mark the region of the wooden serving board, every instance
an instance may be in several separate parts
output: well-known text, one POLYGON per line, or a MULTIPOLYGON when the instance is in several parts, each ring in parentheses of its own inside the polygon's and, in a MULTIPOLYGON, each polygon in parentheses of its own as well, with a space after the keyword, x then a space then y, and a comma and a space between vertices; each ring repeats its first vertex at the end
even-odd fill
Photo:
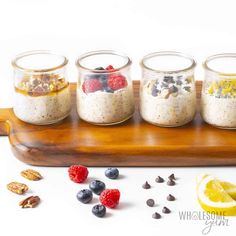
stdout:
MULTIPOLYGON (((23 162, 33 165, 46 166, 67 166, 73 164, 82 164, 88 166, 203 166, 236 165, 236 133, 232 130, 223 130, 215 128, 203 122, 198 112, 193 122, 182 127, 176 128, 160 128, 143 121, 139 115, 138 106, 139 82, 135 80, 134 87, 136 102, 136 111, 133 118, 122 124, 108 127, 96 126, 87 123, 79 119, 76 111, 75 98, 75 94, 76 84, 71 84, 73 100, 73 108, 69 117, 62 122, 58 124, 46 126, 38 126, 27 124, 17 119, 11 109, 0 109, 0 135, 8 135, 14 155, 23 162)), ((201 82, 197 82, 197 88, 198 100, 200 96, 201 82)))

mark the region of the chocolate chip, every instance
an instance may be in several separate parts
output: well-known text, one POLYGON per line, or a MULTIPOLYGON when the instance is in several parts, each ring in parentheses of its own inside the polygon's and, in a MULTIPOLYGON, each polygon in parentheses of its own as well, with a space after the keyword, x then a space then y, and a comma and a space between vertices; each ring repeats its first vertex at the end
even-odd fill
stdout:
POLYGON ((162 212, 165 214, 169 214, 171 212, 169 208, 165 207, 163 207, 162 212))
POLYGON ((147 181, 141 186, 145 189, 150 189, 152 187, 150 185, 147 181))
POLYGON ((146 202, 146 203, 149 207, 153 207, 155 204, 154 200, 152 199, 148 199, 146 202))
POLYGON ((176 180, 175 175, 173 173, 167 178, 170 180, 176 180))
POLYGON ((183 88, 188 92, 192 91, 191 90, 191 87, 190 86, 187 86, 183 88))
POLYGON ((158 183, 163 183, 164 181, 165 180, 161 177, 159 176, 154 180, 158 183))
POLYGON ((174 180, 173 179, 169 179, 169 182, 168 180, 167 185, 172 186, 174 186, 176 184, 174 180))
POLYGON ((174 93, 178 92, 178 88, 174 85, 169 88, 169 93, 174 93))
POLYGON ((160 219, 161 217, 161 215, 159 213, 155 212, 152 216, 153 219, 160 219))
POLYGON ((169 194, 167 197, 167 200, 170 201, 175 201, 175 197, 173 195, 169 194))
POLYGON ((173 78, 173 76, 164 76, 164 77, 163 81, 169 84, 170 83, 174 83, 175 82, 173 78))

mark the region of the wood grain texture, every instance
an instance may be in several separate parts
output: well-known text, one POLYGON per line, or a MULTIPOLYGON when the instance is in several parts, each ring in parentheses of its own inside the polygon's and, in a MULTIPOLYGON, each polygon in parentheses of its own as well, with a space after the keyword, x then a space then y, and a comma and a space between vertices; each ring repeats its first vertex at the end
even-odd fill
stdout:
MULTIPOLYGON (((199 114, 197 114, 193 122, 182 127, 176 128, 160 128, 147 123, 141 119, 138 109, 139 82, 135 80, 134 85, 136 104, 136 111, 133 118, 122 124, 108 127, 95 126, 79 120, 76 110, 75 101, 75 84, 71 84, 73 100, 73 108, 70 116, 62 122, 58 124, 46 126, 36 126, 24 123, 16 118, 13 113, 12 109, 0 109, 0 131, 1 135, 8 135, 14 155, 23 162, 33 165, 48 166, 67 166, 73 164, 81 164, 89 166, 199 166, 236 165, 236 133, 232 130, 223 130, 215 128, 203 122, 199 114)), ((200 96, 201 82, 197 82, 197 89, 198 99, 200 96)))

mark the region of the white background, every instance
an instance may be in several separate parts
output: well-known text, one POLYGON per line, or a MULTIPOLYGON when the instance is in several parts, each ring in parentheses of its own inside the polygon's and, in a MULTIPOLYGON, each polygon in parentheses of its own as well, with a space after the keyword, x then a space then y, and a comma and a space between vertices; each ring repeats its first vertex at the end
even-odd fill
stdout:
MULTIPOLYGON (((217 53, 226 52, 236 52, 236 29, 235 1, 226 0, 222 1, 216 0, 181 0, 175 1, 165 0, 82 0, 10 0, 6 1, 0 0, 0 107, 10 107, 12 103, 12 74, 11 61, 16 54, 29 50, 40 49, 49 49, 58 51, 66 55, 70 59, 69 72, 69 81, 76 81, 76 70, 74 63, 77 56, 87 51, 99 49, 113 49, 125 52, 133 59, 133 79, 140 79, 139 61, 146 53, 162 50, 172 50, 181 51, 193 55, 198 63, 196 74, 196 79, 203 79, 201 64, 206 56, 217 53)), ((196 200, 195 189, 195 178, 198 173, 209 172, 236 182, 235 168, 180 168, 175 170, 167 168, 160 168, 120 169, 124 177, 119 181, 106 181, 109 187, 119 187, 123 192, 122 196, 123 206, 113 212, 105 219, 98 219, 92 216, 90 212, 91 205, 83 206, 76 201, 75 194, 81 187, 72 183, 68 180, 65 168, 37 168, 45 176, 44 180, 38 183, 28 183, 33 190, 33 194, 39 194, 43 199, 41 206, 32 210, 20 210, 16 203, 22 198, 13 195, 6 190, 5 186, 8 181, 16 180, 23 181, 18 173, 27 166, 17 161, 11 153, 7 138, 0 138, 0 235, 91 235, 126 235, 130 234, 141 235, 170 235, 176 233, 183 235, 200 235, 205 223, 201 221, 179 221, 178 216, 178 210, 200 210, 196 200), (154 210, 146 207, 144 203, 147 197, 155 197, 161 204, 154 209, 160 212, 162 204, 167 204, 163 199, 169 190, 163 186, 159 188, 157 184, 148 192, 143 191, 140 186, 148 178, 152 183, 156 175, 168 176, 173 170, 179 177, 179 185, 172 188, 179 201, 169 204, 174 212, 158 221, 151 220, 151 215, 154 210)), ((235 218, 230 218, 230 227, 217 227, 211 231, 211 235, 236 235, 235 218)), ((104 179, 103 173, 104 169, 91 169, 91 176, 104 179)))

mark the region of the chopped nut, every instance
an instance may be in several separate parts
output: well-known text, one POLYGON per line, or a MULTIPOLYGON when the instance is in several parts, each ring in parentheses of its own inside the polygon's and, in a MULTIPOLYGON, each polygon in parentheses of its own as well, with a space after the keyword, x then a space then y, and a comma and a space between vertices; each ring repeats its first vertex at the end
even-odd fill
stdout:
POLYGON ((23 208, 32 208, 36 207, 39 203, 40 202, 40 198, 37 196, 31 196, 27 198, 20 202, 19 205, 20 206, 23 208))
POLYGON ((7 187, 8 190, 17 194, 21 194, 19 195, 26 193, 24 192, 28 191, 28 186, 25 184, 17 182, 12 182, 8 184, 7 187))
POLYGON ((37 181, 41 179, 42 179, 42 177, 40 173, 36 171, 31 169, 28 169, 23 171, 22 170, 21 175, 25 178, 29 180, 36 181, 37 181))

